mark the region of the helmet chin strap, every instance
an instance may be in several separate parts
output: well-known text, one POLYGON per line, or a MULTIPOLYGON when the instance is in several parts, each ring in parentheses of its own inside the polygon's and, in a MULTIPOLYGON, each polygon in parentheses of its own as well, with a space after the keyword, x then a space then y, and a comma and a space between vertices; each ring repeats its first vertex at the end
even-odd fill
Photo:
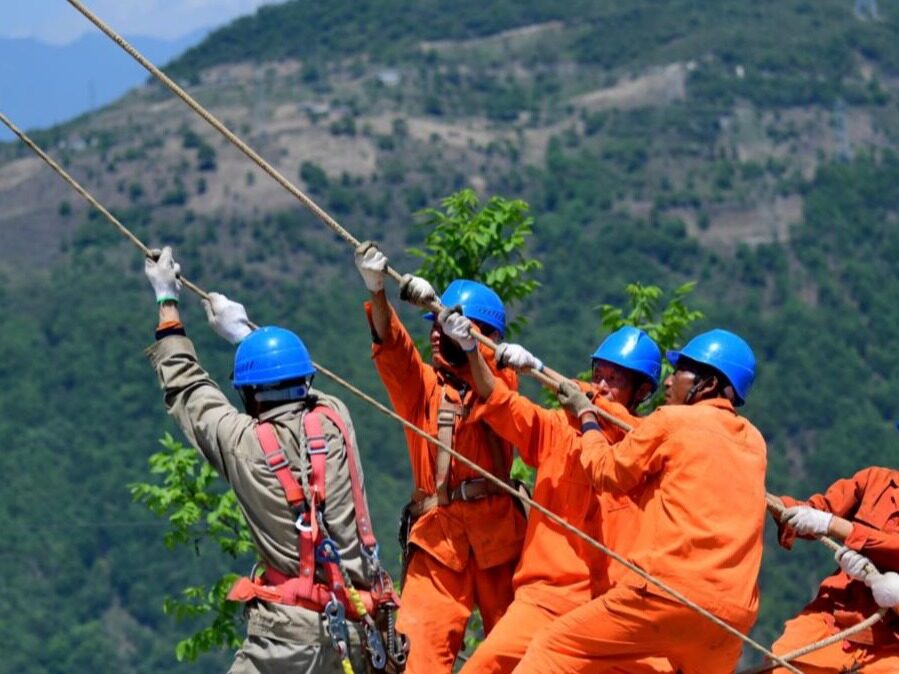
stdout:
POLYGON ((699 390, 708 383, 711 377, 706 377, 704 378, 697 378, 697 380, 689 390, 684 400, 684 404, 692 404, 694 397, 699 390))
POLYGON ((286 388, 274 389, 268 389, 254 392, 253 397, 258 402, 274 402, 300 400, 306 397, 309 389, 308 385, 300 385, 286 388))

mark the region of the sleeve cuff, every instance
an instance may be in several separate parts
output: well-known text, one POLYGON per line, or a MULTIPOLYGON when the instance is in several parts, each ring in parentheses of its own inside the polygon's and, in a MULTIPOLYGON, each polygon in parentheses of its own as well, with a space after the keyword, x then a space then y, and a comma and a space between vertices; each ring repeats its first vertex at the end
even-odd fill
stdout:
POLYGON ((863 550, 874 531, 869 527, 856 523, 852 523, 852 530, 850 534, 844 541, 844 545, 854 550, 859 551, 863 550))
POLYGON ((174 320, 160 323, 157 327, 155 333, 155 339, 158 341, 172 335, 186 336, 186 331, 181 321, 174 320))
POLYGON ((586 433, 589 431, 601 431, 601 428, 598 422, 593 421, 581 422, 581 432, 586 433))

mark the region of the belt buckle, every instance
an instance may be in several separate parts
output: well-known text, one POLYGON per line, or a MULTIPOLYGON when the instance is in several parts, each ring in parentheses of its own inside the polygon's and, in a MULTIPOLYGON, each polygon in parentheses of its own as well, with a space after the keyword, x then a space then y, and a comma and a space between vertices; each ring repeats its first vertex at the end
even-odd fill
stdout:
POLYGON ((474 499, 470 499, 467 494, 467 486, 471 484, 480 483, 485 482, 484 478, 474 478, 476 479, 465 480, 460 483, 460 492, 463 503, 474 499))

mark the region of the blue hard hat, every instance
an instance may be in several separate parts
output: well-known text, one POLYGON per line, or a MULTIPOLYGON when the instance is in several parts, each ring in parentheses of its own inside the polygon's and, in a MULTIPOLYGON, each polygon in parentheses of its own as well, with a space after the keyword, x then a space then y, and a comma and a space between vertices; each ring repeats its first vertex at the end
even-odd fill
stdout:
POLYGON ((316 372, 308 351, 301 339, 294 332, 278 327, 269 326, 256 329, 241 341, 235 353, 234 370, 232 383, 235 388, 246 386, 273 384, 310 376, 316 372))
POLYGON ((723 374, 733 387, 737 396, 736 405, 743 405, 754 380, 756 363, 754 354, 747 342, 734 333, 721 329, 715 329, 696 336, 680 351, 670 351, 666 354, 669 362, 676 367, 679 359, 683 357, 708 366, 723 374))
MULTIPOLYGON (((472 280, 457 279, 451 282, 439 299, 443 306, 450 308, 461 306, 462 314, 468 318, 485 324, 497 330, 502 337, 505 331, 505 311, 503 303, 499 296, 487 286, 472 280)), ((429 313, 423 316, 431 321, 435 318, 434 313, 429 313)))
POLYGON ((641 329, 630 326, 625 326, 607 336, 592 355, 593 360, 601 359, 642 375, 649 379, 652 384, 653 392, 658 387, 661 368, 661 351, 652 338, 641 329))

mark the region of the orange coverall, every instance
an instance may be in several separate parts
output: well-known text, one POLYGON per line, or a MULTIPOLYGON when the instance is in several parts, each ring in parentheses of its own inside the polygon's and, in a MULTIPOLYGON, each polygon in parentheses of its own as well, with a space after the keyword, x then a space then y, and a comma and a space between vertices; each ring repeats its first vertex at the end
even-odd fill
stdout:
MULTIPOLYGON (((582 465, 598 490, 632 491, 643 514, 633 526, 639 530, 627 556, 642 569, 676 589, 741 632, 747 633, 757 618, 758 602, 757 578, 761 562, 765 501, 766 446, 761 434, 724 399, 713 399, 690 405, 666 406, 655 411, 613 449, 601 432, 589 431, 583 437, 582 465)), ((515 673, 631 672, 635 661, 648 656, 665 656, 685 674, 731 674, 739 659, 742 643, 737 639, 632 572, 626 572, 616 585, 602 596, 560 618, 535 639, 515 673)))
MULTIPOLYGON (((865 555, 882 571, 899 570, 899 471, 872 466, 858 472, 850 479, 839 480, 829 487, 825 494, 815 494, 803 503, 789 497, 783 497, 785 506, 808 505, 851 521, 854 526, 844 545, 865 555)), ((815 599, 795 618, 786 623, 784 633, 771 649, 780 655, 828 637, 859 622, 879 610, 868 587, 839 570, 822 581, 815 599)), ((859 668, 867 674, 893 674, 899 671, 899 619, 895 612, 889 612, 879 623, 843 642, 819 650, 793 661, 798 668, 809 674, 834 674, 859 668)), ((787 548, 791 548, 796 536, 787 526, 779 528, 780 543, 787 548)), ((785 672, 781 667, 775 672, 785 672)))
MULTIPOLYGON (((512 576, 521 551, 525 528, 525 519, 512 496, 497 495, 470 501, 455 501, 422 514, 413 525, 408 540, 415 550, 410 559, 402 591, 403 606, 399 613, 397 629, 409 636, 410 646, 407 674, 450 673, 462 643, 465 627, 474 606, 479 607, 486 632, 491 630, 513 599, 512 576)), ((424 363, 414 343, 392 309, 388 332, 373 344, 373 359, 397 413, 432 436, 438 436, 437 418, 441 397, 445 394, 455 402, 470 403, 474 395, 469 386, 463 396, 450 382, 469 378, 467 363, 462 371, 440 360, 439 354, 435 354, 436 368, 424 363)), ((495 467, 487 435, 489 429, 482 423, 464 417, 456 423, 452 448, 489 471, 508 477, 513 447, 503 442, 504 466, 495 467)), ((417 434, 405 430, 415 488, 432 495, 436 491, 435 476, 436 447, 417 434)), ((452 462, 449 487, 453 488, 465 480, 481 478, 471 468, 452 462)), ((496 375, 506 379, 513 387, 517 385, 516 374, 504 370, 496 375)), ((365 307, 371 322, 370 304, 365 307)))
MULTIPOLYGON (((524 655, 534 635, 560 616, 588 602, 597 593, 609 589, 608 558, 598 550, 535 510, 530 511, 522 556, 514 576, 515 599, 506 613, 461 670, 462 674, 495 674, 511 672, 524 655)), ((475 407, 472 418, 486 422, 499 436, 516 446, 523 461, 537 469, 533 499, 573 525, 620 552, 618 538, 632 538, 634 512, 635 505, 625 496, 615 500, 598 497, 579 462, 581 439, 578 421, 563 410, 550 410, 540 407, 498 381, 489 399, 475 407), (615 510, 611 518, 622 530, 606 531, 603 508, 608 502, 615 510)), ((597 399, 609 412, 632 425, 638 421, 623 406, 597 399)), ((673 672, 666 659, 645 664, 645 672, 673 672)), ((619 441, 625 434, 618 427, 609 426, 604 432, 611 443, 619 441)))

